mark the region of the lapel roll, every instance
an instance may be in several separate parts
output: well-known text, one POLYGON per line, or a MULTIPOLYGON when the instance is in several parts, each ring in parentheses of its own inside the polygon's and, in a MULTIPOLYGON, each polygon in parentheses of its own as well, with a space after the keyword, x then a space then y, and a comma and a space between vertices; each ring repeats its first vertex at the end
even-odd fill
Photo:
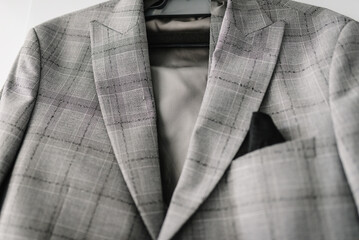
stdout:
POLYGON ((136 205, 144 223, 153 239, 157 237, 164 218, 164 211, 159 163, 157 138, 156 115, 149 61, 146 32, 143 11, 143 4, 141 0, 121 0, 103 23, 95 21, 91 23, 91 37, 92 59, 95 83, 101 110, 111 144, 120 168, 132 197, 136 205))
POLYGON ((103 22, 91 22, 91 35, 92 59, 96 89, 106 128, 117 160, 127 185, 142 218, 152 238, 167 239, 172 238, 205 200, 220 180, 243 141, 248 130, 252 112, 258 110, 269 84, 279 54, 284 28, 284 22, 273 22, 259 7, 255 0, 242 1, 236 0, 229 1, 213 53, 206 89, 197 120, 191 138, 183 169, 169 206, 166 217, 163 204, 157 140, 156 111, 152 85, 146 30, 143 8, 143 0, 121 0, 103 22))
POLYGON ((281 21, 273 23, 270 19, 259 7, 255 0, 243 1, 232 0, 228 3, 217 43, 212 58, 213 58, 202 105, 192 134, 186 159, 181 175, 171 201, 167 214, 160 233, 159 240, 170 239, 194 213, 210 194, 220 180, 243 141, 248 131, 252 113, 258 110, 268 87, 278 57, 283 35, 285 23, 281 21))

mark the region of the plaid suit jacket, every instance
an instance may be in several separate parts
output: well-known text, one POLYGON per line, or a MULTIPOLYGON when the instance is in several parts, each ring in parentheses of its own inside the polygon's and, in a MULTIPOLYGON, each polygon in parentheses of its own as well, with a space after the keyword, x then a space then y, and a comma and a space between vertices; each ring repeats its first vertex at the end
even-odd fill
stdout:
POLYGON ((221 239, 356 240, 359 236, 359 24, 351 19, 329 10, 286 0, 228 0, 225 13, 214 13, 211 18, 210 65, 207 85, 200 111, 192 135, 184 167, 168 210, 164 208, 159 167, 155 104, 153 94, 143 6, 143 0, 113 0, 50 20, 31 29, 0 95, 0 181, 3 202, 0 217, 0 239, 221 239), (233 160, 248 130, 251 116, 254 110, 269 114, 287 141, 257 150, 233 160))

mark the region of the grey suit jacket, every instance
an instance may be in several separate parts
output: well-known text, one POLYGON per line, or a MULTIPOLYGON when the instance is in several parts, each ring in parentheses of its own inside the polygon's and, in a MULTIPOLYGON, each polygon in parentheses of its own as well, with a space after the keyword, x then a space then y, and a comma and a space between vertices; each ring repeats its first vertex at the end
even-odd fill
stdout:
POLYGON ((0 239, 228 239, 257 240, 273 239, 300 240, 354 240, 359 238, 359 24, 353 20, 332 11, 287 0, 229 0, 224 14, 212 14, 211 21, 210 66, 207 86, 193 132, 183 170, 168 209, 164 208, 159 167, 155 104, 153 94, 142 0, 114 0, 50 20, 31 29, 1 93, 0 108, 0 179, 4 199, 0 216, 0 239), (256 110, 270 115, 287 141, 257 150, 233 160, 248 131, 251 115, 256 110), (4 187, 7 177, 10 181, 8 187, 4 187))

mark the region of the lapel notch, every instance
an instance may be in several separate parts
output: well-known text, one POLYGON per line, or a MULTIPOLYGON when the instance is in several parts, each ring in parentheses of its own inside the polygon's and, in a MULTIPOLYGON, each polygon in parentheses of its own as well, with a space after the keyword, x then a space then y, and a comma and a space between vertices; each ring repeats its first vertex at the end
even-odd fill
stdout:
POLYGON ((248 131, 252 113, 258 110, 266 92, 276 64, 281 45, 285 25, 283 21, 273 22, 260 7, 256 0, 229 0, 227 6, 217 43, 213 53, 211 67, 203 100, 190 142, 184 166, 160 232, 159 239, 164 240, 171 239, 195 212, 211 193, 225 172, 242 143, 248 131))
POLYGON ((143 10, 143 0, 121 0, 114 7, 103 22, 92 21, 90 31, 91 37, 92 59, 95 83, 101 110, 110 141, 120 168, 130 192, 144 223, 153 239, 157 239, 164 217, 165 211, 163 201, 158 152, 155 104, 153 94, 146 33, 143 10))

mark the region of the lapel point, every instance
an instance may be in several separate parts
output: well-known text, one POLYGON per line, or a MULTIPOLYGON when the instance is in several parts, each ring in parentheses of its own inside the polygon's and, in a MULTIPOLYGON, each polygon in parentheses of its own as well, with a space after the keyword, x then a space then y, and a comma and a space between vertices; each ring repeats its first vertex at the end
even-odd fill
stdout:
POLYGON ((164 218, 165 210, 163 203, 158 151, 156 117, 156 113, 150 69, 142 0, 120 0, 103 22, 93 21, 90 28, 93 69, 96 89, 101 110, 108 135, 116 158, 129 190, 145 225, 153 239, 157 238, 164 218))
POLYGON ((203 100, 190 142, 188 151, 183 169, 169 206, 168 211, 160 232, 159 239, 164 240, 171 239, 190 218, 207 198, 220 180, 243 141, 248 131, 252 113, 258 110, 266 92, 275 67, 281 44, 285 25, 283 21, 274 22, 262 11, 256 0, 229 0, 213 56, 211 67, 203 100))

